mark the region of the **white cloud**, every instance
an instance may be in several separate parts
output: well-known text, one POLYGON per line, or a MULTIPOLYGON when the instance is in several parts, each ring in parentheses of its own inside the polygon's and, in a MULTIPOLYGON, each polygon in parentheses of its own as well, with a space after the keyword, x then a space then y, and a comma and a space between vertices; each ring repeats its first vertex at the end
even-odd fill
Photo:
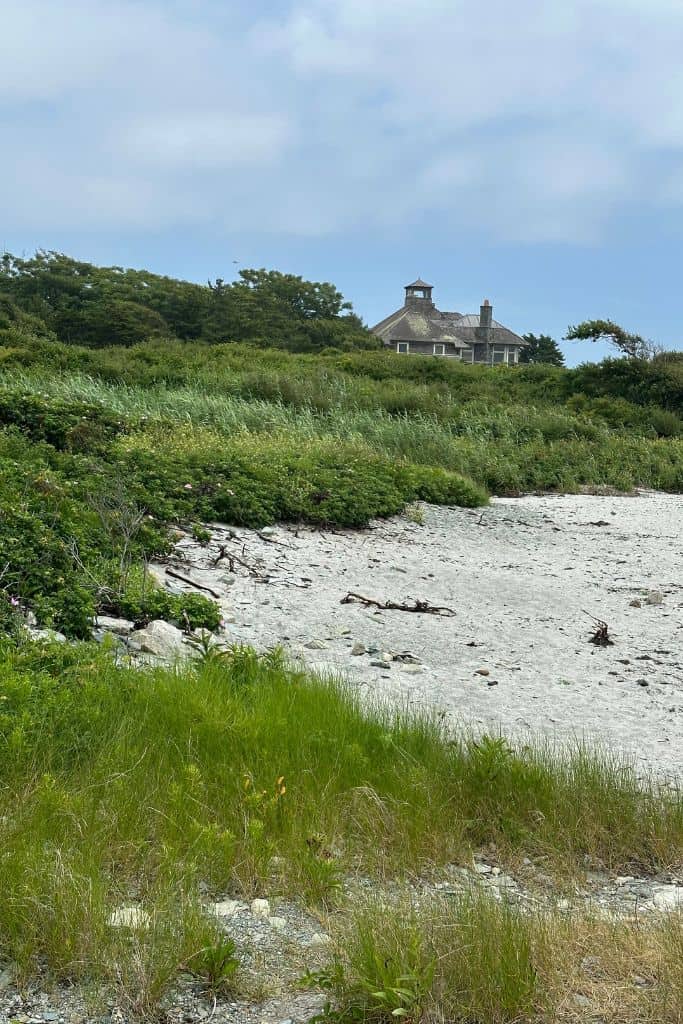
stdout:
POLYGON ((272 162, 289 142, 289 127, 286 117, 279 115, 257 114, 251 115, 218 111, 199 111, 194 112, 162 113, 135 117, 125 125, 119 135, 114 135, 114 144, 122 145, 131 159, 168 168, 221 169, 256 163, 272 162))
POLYGON ((528 240, 596 240, 621 213, 637 206, 681 204, 673 173, 683 149, 683 76, 678 67, 683 38, 683 4, 667 0, 568 0, 562 5, 533 0, 379 0, 284 0, 277 13, 261 0, 235 0, 228 6, 203 0, 26 0, 5 14, 0 42, 0 132, 13 161, 0 163, 0 186, 6 223, 104 227, 117 223, 146 230, 184 224, 295 234, 330 235, 361 227, 386 233, 409 232, 423 217, 437 215, 445 232, 475 226, 496 238, 528 240))

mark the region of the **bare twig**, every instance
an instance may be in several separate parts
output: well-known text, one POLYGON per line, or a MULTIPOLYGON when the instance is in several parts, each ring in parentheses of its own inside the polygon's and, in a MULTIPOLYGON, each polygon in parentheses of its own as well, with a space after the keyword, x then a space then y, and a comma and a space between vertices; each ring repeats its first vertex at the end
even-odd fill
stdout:
POLYGON ((375 607, 381 610, 397 610, 406 612, 432 614, 447 617, 455 616, 455 611, 451 608, 440 606, 432 606, 429 602, 422 600, 417 600, 411 605, 389 601, 381 602, 350 591, 342 600, 341 604, 360 603, 366 606, 375 607))
POLYGON ((165 571, 168 576, 181 581, 191 586, 196 589, 207 592, 216 599, 220 599, 221 595, 210 587, 198 583, 190 578, 183 575, 168 567, 166 567, 165 571))
POLYGON ((609 635, 609 628, 607 623, 600 619, 592 615, 584 610, 584 614, 588 615, 596 623, 596 627, 588 642, 598 646, 613 646, 614 642, 609 635))

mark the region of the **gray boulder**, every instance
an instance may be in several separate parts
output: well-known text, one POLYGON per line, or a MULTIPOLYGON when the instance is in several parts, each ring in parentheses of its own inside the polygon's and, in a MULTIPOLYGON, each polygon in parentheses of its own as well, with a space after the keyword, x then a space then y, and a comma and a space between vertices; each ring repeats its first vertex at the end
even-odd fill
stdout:
POLYGON ((144 629, 136 630, 130 635, 129 642, 132 648, 161 658, 172 659, 183 653, 183 642, 184 636, 181 630, 163 620, 153 620, 144 629))

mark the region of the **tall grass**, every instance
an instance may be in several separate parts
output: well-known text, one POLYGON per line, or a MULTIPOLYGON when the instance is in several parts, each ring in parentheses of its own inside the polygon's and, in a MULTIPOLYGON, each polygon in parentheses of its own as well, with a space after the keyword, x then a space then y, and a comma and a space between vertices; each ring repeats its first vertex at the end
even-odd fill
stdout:
POLYGON ((5 650, 0 665, 0 825, 2 840, 0 863, 0 955, 25 966, 41 961, 62 977, 109 976, 104 961, 121 959, 120 973, 133 969, 107 922, 113 909, 135 900, 160 924, 148 957, 168 966, 168 942, 179 964, 205 929, 197 893, 290 894, 319 903, 333 901, 343 874, 357 871, 392 877, 469 857, 473 849, 494 844, 501 857, 542 856, 558 870, 580 870, 585 854, 616 870, 663 868, 681 858, 683 810, 680 794, 638 781, 628 767, 587 751, 514 750, 501 740, 450 736, 436 720, 360 705, 357 696, 340 684, 322 682, 287 667, 276 652, 261 658, 246 648, 180 670, 138 670, 117 666, 107 654, 85 646, 5 650))
POLYGON ((448 395, 444 413, 437 415, 418 403, 414 411, 391 411, 380 394, 372 396, 372 401, 360 403, 342 389, 330 387, 323 410, 312 401, 292 404, 276 393, 269 400, 240 393, 240 381, 226 382, 223 394, 202 386, 170 387, 164 383, 148 386, 113 383, 78 374, 60 377, 14 371, 4 376, 4 386, 35 392, 53 399, 91 402, 125 419, 133 430, 157 423, 200 428, 207 427, 227 436, 243 433, 287 435, 293 447, 317 438, 363 443, 383 456, 461 473, 499 495, 538 490, 575 491, 585 485, 610 486, 623 491, 642 485, 675 492, 683 491, 683 439, 655 437, 651 428, 614 428, 600 418, 544 404, 533 406, 478 399, 457 403, 448 395))
POLYGON ((413 1023, 447 1021, 462 1024, 576 1024, 580 1021, 607 1021, 622 1024, 679 1024, 683 1018, 683 994, 680 983, 680 952, 683 939, 683 916, 648 922, 611 921, 583 914, 565 918, 553 912, 518 908, 475 890, 446 898, 430 896, 417 899, 411 894, 370 898, 338 926, 338 954, 333 967, 319 979, 333 995, 326 1019, 343 1024, 357 1024, 362 1021, 384 1024, 400 1019, 413 1023))

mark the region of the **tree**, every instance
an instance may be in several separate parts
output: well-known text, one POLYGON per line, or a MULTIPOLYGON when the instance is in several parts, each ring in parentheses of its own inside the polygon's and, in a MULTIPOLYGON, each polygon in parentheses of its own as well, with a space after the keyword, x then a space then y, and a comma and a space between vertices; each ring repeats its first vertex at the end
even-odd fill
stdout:
POLYGON ((620 326, 609 320, 598 320, 585 321, 576 326, 569 327, 566 337, 569 340, 588 340, 596 342, 603 340, 608 342, 629 358, 636 359, 650 359, 656 351, 656 346, 639 335, 628 332, 620 326))
POLYGON ((541 363, 559 366, 564 366, 564 356, 556 341, 549 336, 543 335, 539 336, 529 333, 522 336, 528 344, 520 350, 519 363, 535 364, 541 363))

